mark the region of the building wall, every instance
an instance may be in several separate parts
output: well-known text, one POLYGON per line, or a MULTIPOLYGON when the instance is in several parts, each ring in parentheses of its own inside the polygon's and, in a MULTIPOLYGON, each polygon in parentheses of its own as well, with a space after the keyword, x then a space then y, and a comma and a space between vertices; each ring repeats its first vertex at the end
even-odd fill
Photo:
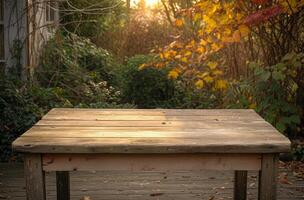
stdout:
MULTIPOLYGON (((50 0, 4 0, 5 41, 5 48, 6 70, 6 74, 14 68, 21 68, 21 76, 23 79, 30 78, 32 75, 39 62, 40 53, 45 43, 53 34, 55 29, 54 22, 47 21, 46 10, 48 8, 50 0)), ((59 16, 57 11, 54 18, 57 24, 59 16)))
POLYGON ((5 71, 7 72, 12 70, 12 68, 20 67, 19 64, 21 64, 22 68, 20 72, 23 77, 26 73, 25 71, 27 67, 28 62, 27 57, 27 39, 26 41, 27 33, 27 26, 26 1, 20 0, 4 0, 4 36, 5 58, 5 71))

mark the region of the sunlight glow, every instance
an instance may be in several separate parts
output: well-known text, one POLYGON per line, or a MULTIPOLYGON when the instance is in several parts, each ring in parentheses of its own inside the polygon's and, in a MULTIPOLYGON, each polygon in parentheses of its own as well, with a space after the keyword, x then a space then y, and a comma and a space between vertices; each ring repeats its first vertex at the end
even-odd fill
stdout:
MULTIPOLYGON (((160 0, 143 0, 145 1, 145 5, 148 7, 153 7, 160 3, 160 0)), ((138 4, 141 0, 131 0, 132 3, 130 4, 133 5, 133 6, 138 4)))
POLYGON ((157 5, 159 2, 159 0, 145 0, 147 6, 150 7, 157 5))

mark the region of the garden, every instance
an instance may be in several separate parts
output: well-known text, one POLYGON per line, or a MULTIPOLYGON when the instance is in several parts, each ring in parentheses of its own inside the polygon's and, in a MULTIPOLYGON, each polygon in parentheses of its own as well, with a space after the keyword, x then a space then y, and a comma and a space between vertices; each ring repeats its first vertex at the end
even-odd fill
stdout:
POLYGON ((0 141, 1 162, 14 162, 20 160, 19 155, 11 151, 11 143, 34 124, 52 108, 61 107, 72 108, 152 108, 210 109, 233 108, 253 109, 283 134, 289 137, 293 142, 292 154, 287 159, 304 160, 303 138, 304 120, 304 1, 295 0, 199 1, 186 0, 134 1, 112 0, 71 0, 59 2, 60 23, 53 35, 45 44, 40 55, 39 63, 35 68, 34 73, 29 74, 18 62, 20 55, 17 42, 14 49, 15 61, 1 78, 0 103, 1 112, 0 141))

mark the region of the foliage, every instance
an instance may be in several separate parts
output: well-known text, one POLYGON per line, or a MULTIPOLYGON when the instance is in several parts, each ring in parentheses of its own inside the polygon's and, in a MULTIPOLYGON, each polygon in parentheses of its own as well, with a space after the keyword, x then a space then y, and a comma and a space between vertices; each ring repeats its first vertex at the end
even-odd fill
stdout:
POLYGON ((124 2, 121 0, 71 0, 67 1, 60 1, 61 21, 61 25, 63 25, 66 32, 76 34, 80 36, 85 37, 93 38, 103 33, 110 29, 112 24, 119 23, 125 11, 124 2))
POLYGON ((240 82, 236 81, 232 83, 225 100, 228 108, 250 108, 254 109, 264 117, 269 122, 275 126, 279 131, 283 132, 289 129, 289 132, 295 133, 299 132, 300 119, 303 115, 303 109, 297 105, 297 96, 299 87, 297 83, 300 78, 304 75, 301 72, 304 65, 304 54, 289 53, 282 58, 281 62, 271 66, 263 67, 257 63, 249 63, 250 67, 254 72, 252 76, 240 82))
POLYGON ((175 97, 170 100, 170 106, 168 106, 172 108, 193 109, 204 109, 221 108, 222 103, 222 93, 217 91, 208 90, 207 88, 201 89, 197 89, 195 85, 193 85, 191 81, 184 80, 180 79, 176 80, 174 80, 175 84, 175 91, 174 96, 175 97))
POLYGON ((296 13, 302 8, 303 3, 299 1, 282 1, 265 6, 256 6, 256 4, 262 4, 262 2, 238 1, 208 1, 203 0, 195 4, 191 7, 187 9, 180 10, 179 15, 174 24, 181 30, 177 40, 161 49, 159 56, 161 61, 152 65, 161 68, 166 67, 170 69, 170 73, 172 78, 183 75, 184 77, 192 79, 198 89, 202 88, 206 85, 210 85, 215 90, 225 90, 227 87, 227 80, 223 77, 224 73, 227 69, 227 60, 223 59, 223 55, 226 47, 240 42, 249 40, 250 33, 254 26, 282 13, 286 16, 296 13))
POLYGON ((304 147, 302 143, 302 145, 298 144, 296 145, 292 148, 292 152, 291 152, 293 156, 293 159, 296 160, 300 161, 304 161, 304 147))
MULTIPOLYGON (((112 56, 106 51, 97 47, 87 39, 80 38, 74 35, 63 37, 59 34, 48 43, 42 55, 41 64, 36 72, 36 79, 40 86, 44 87, 56 96, 64 97, 69 101, 63 100, 71 106, 76 105, 79 103, 110 102, 115 102, 119 101, 120 92, 114 88, 116 80, 113 71, 116 65, 112 56)), ((39 90, 33 90, 39 93, 39 90)))
POLYGON ((112 56, 106 51, 97 47, 88 40, 72 35, 68 37, 64 37, 57 35, 54 39, 50 40, 42 54, 41 63, 35 74, 34 82, 24 81, 19 79, 20 74, 11 73, 6 77, 1 77, 0 88, 1 86, 0 97, 0 124, 0 149, 2 153, 0 159, 1 161, 16 160, 15 156, 11 151, 11 142, 28 129, 44 114, 54 107, 70 107, 93 108, 132 108, 136 106, 129 104, 121 104, 121 93, 117 88, 115 75, 112 70, 116 65, 112 56))
POLYGON ((121 70, 123 82, 122 83, 124 100, 128 102, 134 103, 141 108, 145 108, 166 107, 169 101, 174 95, 174 83, 170 80, 167 79, 166 71, 162 70, 158 70, 153 68, 142 70, 138 70, 139 66, 148 61, 152 60, 153 56, 138 55, 128 59, 127 64, 121 70))
POLYGON ((27 94, 27 87, 16 87, 12 82, 5 79, 1 77, 0 84, 0 114, 1 112, 0 119, 0 147, 1 155, 0 160, 1 162, 11 160, 15 160, 16 158, 10 150, 11 144, 16 137, 23 133, 33 125, 42 114, 41 109, 31 100, 27 94))
POLYGON ((151 49, 157 46, 163 46, 174 39, 171 37, 173 30, 169 23, 165 20, 165 16, 160 8, 149 9, 144 7, 132 7, 126 19, 122 20, 118 23, 112 24, 110 29, 97 37, 93 40, 95 44, 103 48, 107 49, 118 57, 122 61, 138 54, 149 54, 151 49))

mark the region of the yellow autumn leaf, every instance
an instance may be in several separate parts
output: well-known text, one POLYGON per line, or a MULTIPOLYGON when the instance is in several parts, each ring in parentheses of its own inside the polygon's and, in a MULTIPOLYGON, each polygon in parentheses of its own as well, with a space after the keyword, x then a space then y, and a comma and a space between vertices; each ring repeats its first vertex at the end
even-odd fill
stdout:
POLYGON ((203 88, 204 87, 204 83, 203 80, 198 80, 195 84, 196 88, 199 89, 203 88))
POLYGON ((219 70, 216 70, 212 71, 212 74, 216 76, 218 76, 223 75, 223 71, 219 70))
POLYGON ((198 47, 197 50, 197 52, 201 54, 205 52, 205 48, 203 47, 198 47))
POLYGON ((203 80, 207 83, 211 83, 215 80, 210 76, 209 75, 203 78, 203 80))
POLYGON ((185 57, 182 57, 181 60, 182 62, 187 63, 188 61, 189 60, 185 57))
POLYGON ((214 42, 213 41, 213 38, 210 36, 207 37, 207 42, 210 43, 214 42))
POLYGON ((200 41, 200 45, 204 46, 208 43, 203 39, 201 39, 200 41))
POLYGON ((173 69, 173 70, 170 71, 168 75, 168 78, 173 79, 178 79, 176 78, 180 75, 179 74, 178 70, 173 69))
POLYGON ((208 27, 213 28, 217 26, 217 22, 213 19, 206 15, 204 15, 203 18, 204 22, 205 22, 210 26, 208 27))
POLYGON ((254 103, 253 103, 249 105, 249 109, 255 109, 257 105, 254 103))
POLYGON ((162 60, 164 58, 164 54, 162 53, 159 54, 159 55, 162 60))
POLYGON ((244 37, 248 36, 248 35, 250 32, 250 30, 248 26, 244 25, 240 25, 238 29, 240 33, 241 36, 244 37))
POLYGON ((216 52, 217 51, 221 49, 221 46, 220 45, 216 43, 212 43, 211 45, 211 49, 216 52))
POLYGON ((197 77, 202 79, 210 74, 208 73, 210 72, 206 72, 202 73, 199 73, 197 76, 197 77))
POLYGON ((227 89, 228 85, 227 81, 223 80, 217 80, 215 83, 215 89, 219 90, 223 90, 227 89))
POLYGON ((214 62, 208 62, 207 65, 211 70, 215 69, 217 67, 218 63, 214 62))
POLYGON ((175 25, 178 27, 181 27, 183 24, 183 20, 182 19, 178 19, 175 21, 175 25))
POLYGON ((170 53, 168 52, 163 52, 163 56, 165 59, 169 59, 170 57, 170 53))
POLYGON ((201 19, 202 17, 200 13, 196 13, 194 16, 193 20, 196 22, 197 21, 201 19))
POLYGON ((190 51, 186 51, 184 55, 185 56, 191 56, 192 54, 192 52, 190 51))
POLYGON ((145 64, 141 64, 139 67, 139 70, 142 70, 147 67, 147 64, 143 63, 145 64))

